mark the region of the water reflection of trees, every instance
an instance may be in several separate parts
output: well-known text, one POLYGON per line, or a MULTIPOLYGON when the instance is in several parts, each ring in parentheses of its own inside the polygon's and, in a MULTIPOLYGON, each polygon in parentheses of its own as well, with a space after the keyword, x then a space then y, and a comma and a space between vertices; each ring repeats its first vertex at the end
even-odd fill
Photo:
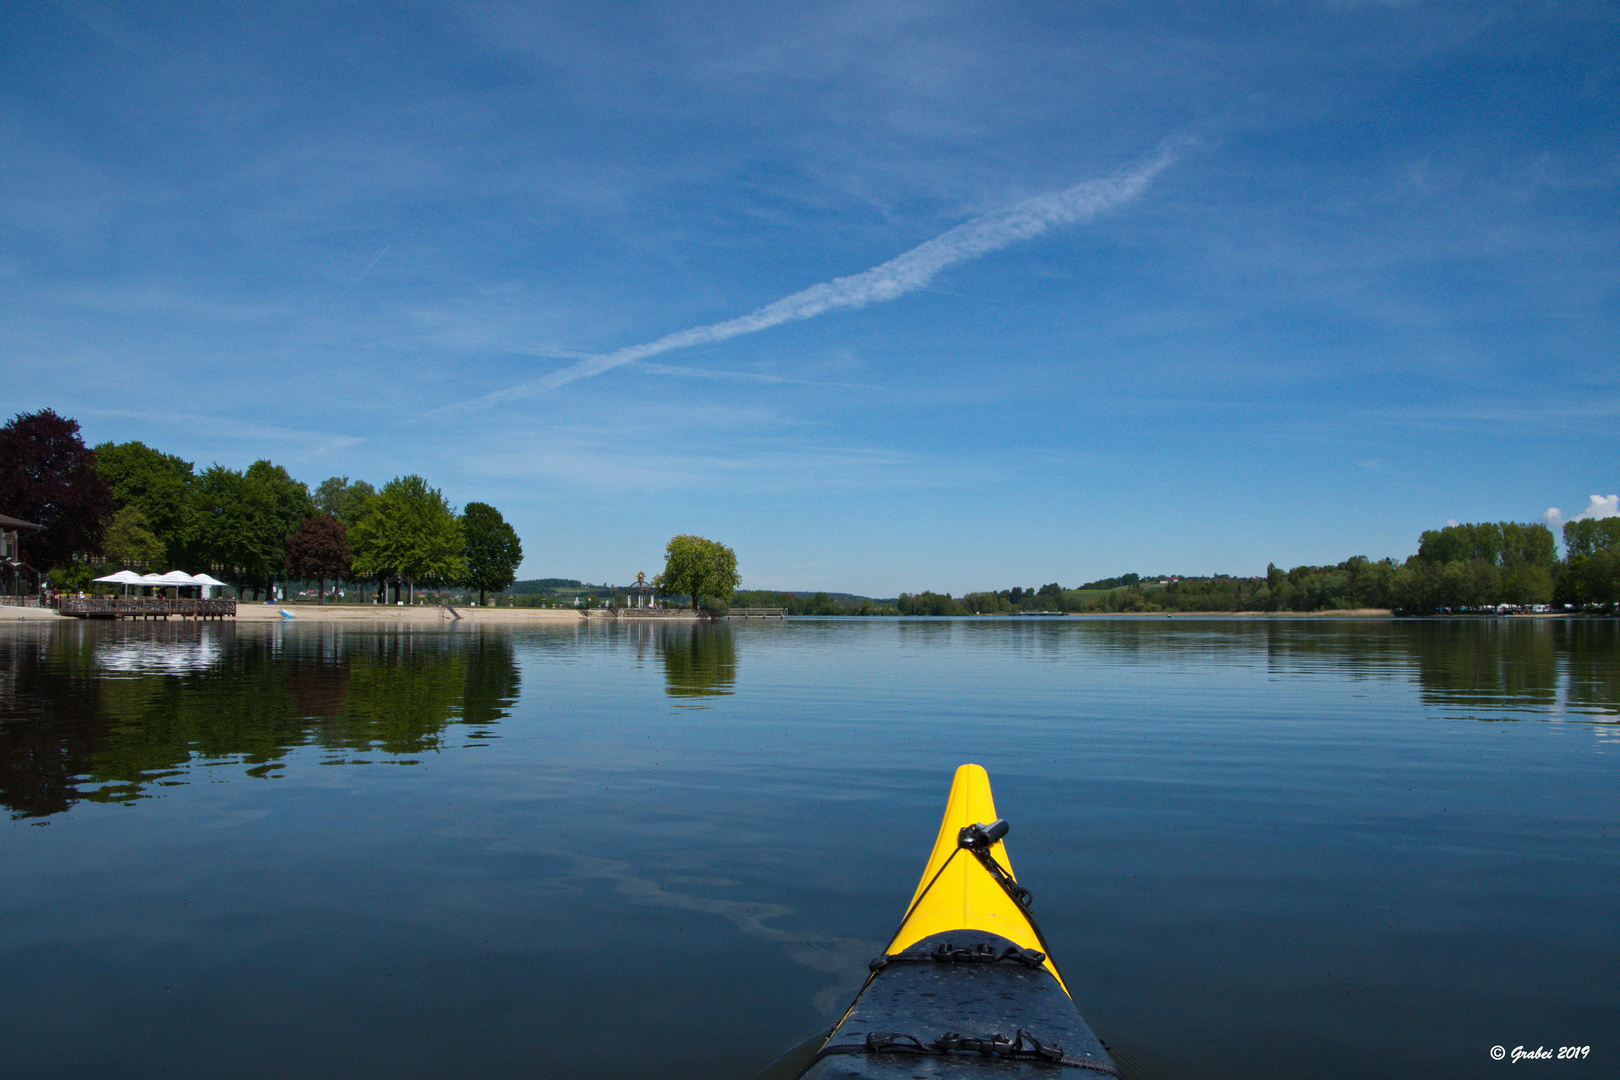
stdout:
POLYGON ((322 626, 307 631, 251 630, 216 624, 155 624, 108 627, 77 624, 0 634, 0 801, 17 817, 59 813, 78 801, 126 801, 150 794, 153 787, 179 783, 193 765, 231 761, 246 764, 251 775, 270 775, 293 748, 314 744, 342 753, 372 751, 405 757, 437 749, 453 724, 487 727, 504 717, 518 696, 519 676, 510 638, 500 634, 373 632, 322 626))
POLYGON ((1611 620, 1457 619, 1300 624, 1266 623, 1268 665, 1281 673, 1325 666, 1355 678, 1383 674, 1414 675, 1424 703, 1482 712, 1549 711, 1560 703, 1608 717, 1620 715, 1620 655, 1616 624, 1611 620))
POLYGON ((968 623, 946 621, 900 623, 896 633, 906 644, 947 645, 956 640, 976 648, 994 648, 1012 655, 1068 662, 1084 656, 1114 666, 1244 663, 1248 657, 1279 676, 1331 673, 1335 678, 1414 680, 1423 703, 1495 718, 1516 712, 1552 712, 1561 706, 1607 719, 1620 716, 1620 626, 1613 620, 1563 619, 1158 619, 1026 620, 968 623))
POLYGON ((678 698, 696 698, 731 694, 735 682, 737 662, 736 642, 732 628, 722 623, 684 623, 680 624, 655 624, 653 630, 656 649, 664 667, 667 695, 678 698))

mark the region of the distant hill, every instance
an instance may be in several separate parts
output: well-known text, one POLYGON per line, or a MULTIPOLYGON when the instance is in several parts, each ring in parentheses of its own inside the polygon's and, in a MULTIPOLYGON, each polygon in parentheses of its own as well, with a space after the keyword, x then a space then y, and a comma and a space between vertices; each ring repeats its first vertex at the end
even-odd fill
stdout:
MULTIPOLYGON (((823 593, 830 599, 841 602, 871 600, 875 598, 843 592, 828 592, 824 590, 786 590, 775 589, 771 590, 756 590, 805 598, 809 598, 823 593)), ((756 591, 754 590, 738 590, 742 591, 756 591)))
POLYGON ((561 590, 575 590, 594 588, 574 579, 547 578, 545 579, 533 579, 516 582, 505 591, 512 594, 525 595, 539 594, 561 590))

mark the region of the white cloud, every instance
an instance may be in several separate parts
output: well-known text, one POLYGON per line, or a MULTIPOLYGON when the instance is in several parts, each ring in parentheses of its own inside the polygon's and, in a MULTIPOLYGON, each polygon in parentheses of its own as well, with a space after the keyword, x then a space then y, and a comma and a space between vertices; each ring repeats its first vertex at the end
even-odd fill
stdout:
POLYGON ((1061 191, 1028 199, 1007 209, 974 218, 882 264, 862 272, 814 285, 737 318, 695 327, 580 361, 542 378, 522 383, 449 408, 455 408, 532 396, 676 349, 713 343, 838 310, 858 309, 923 289, 946 268, 1036 238, 1055 228, 1078 224, 1139 197, 1153 179, 1176 160, 1184 147, 1184 140, 1167 140, 1151 158, 1106 178, 1082 182, 1061 191))
MULTIPOLYGON (((1620 516, 1620 495, 1611 494, 1606 497, 1594 494, 1589 497, 1589 504, 1580 514, 1566 520, 1576 521, 1610 518, 1620 516)), ((1558 507, 1551 507, 1542 516, 1551 528, 1560 528, 1566 519, 1558 507)))

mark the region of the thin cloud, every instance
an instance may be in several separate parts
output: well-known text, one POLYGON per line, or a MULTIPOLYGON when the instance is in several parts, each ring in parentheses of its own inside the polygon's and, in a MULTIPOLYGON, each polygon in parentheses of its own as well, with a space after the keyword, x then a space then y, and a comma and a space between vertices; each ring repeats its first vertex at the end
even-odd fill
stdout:
POLYGON ((737 318, 695 327, 580 361, 547 376, 500 390, 449 408, 491 403, 538 394, 673 350, 719 342, 834 311, 859 309, 924 289, 945 269, 1038 237, 1054 229, 1079 224, 1140 197, 1150 182, 1177 160, 1185 144, 1180 139, 1164 143, 1151 158, 1108 177, 1083 182, 1058 192, 1034 197, 1005 210, 985 214, 956 227, 884 263, 860 273, 817 284, 737 318))
POLYGON ((155 428, 190 431, 217 441, 223 440, 249 443, 261 447, 266 443, 278 444, 284 448, 279 452, 294 461, 310 461, 340 452, 367 441, 359 437, 241 421, 230 417, 167 412, 155 413, 137 411, 87 408, 78 410, 81 415, 137 421, 155 428))
POLYGON ((742 372, 642 362, 637 367, 650 373, 670 376, 743 381, 770 384, 785 384, 861 390, 874 390, 878 387, 860 384, 808 380, 764 373, 742 372))

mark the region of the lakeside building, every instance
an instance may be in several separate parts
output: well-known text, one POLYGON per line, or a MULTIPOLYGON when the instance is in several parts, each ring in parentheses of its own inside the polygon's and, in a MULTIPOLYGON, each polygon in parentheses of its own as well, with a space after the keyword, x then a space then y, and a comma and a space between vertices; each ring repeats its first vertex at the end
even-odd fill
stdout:
POLYGON ((39 573, 23 561, 20 542, 22 535, 42 532, 42 526, 0 514, 0 594, 13 596, 37 594, 39 585, 39 573))

